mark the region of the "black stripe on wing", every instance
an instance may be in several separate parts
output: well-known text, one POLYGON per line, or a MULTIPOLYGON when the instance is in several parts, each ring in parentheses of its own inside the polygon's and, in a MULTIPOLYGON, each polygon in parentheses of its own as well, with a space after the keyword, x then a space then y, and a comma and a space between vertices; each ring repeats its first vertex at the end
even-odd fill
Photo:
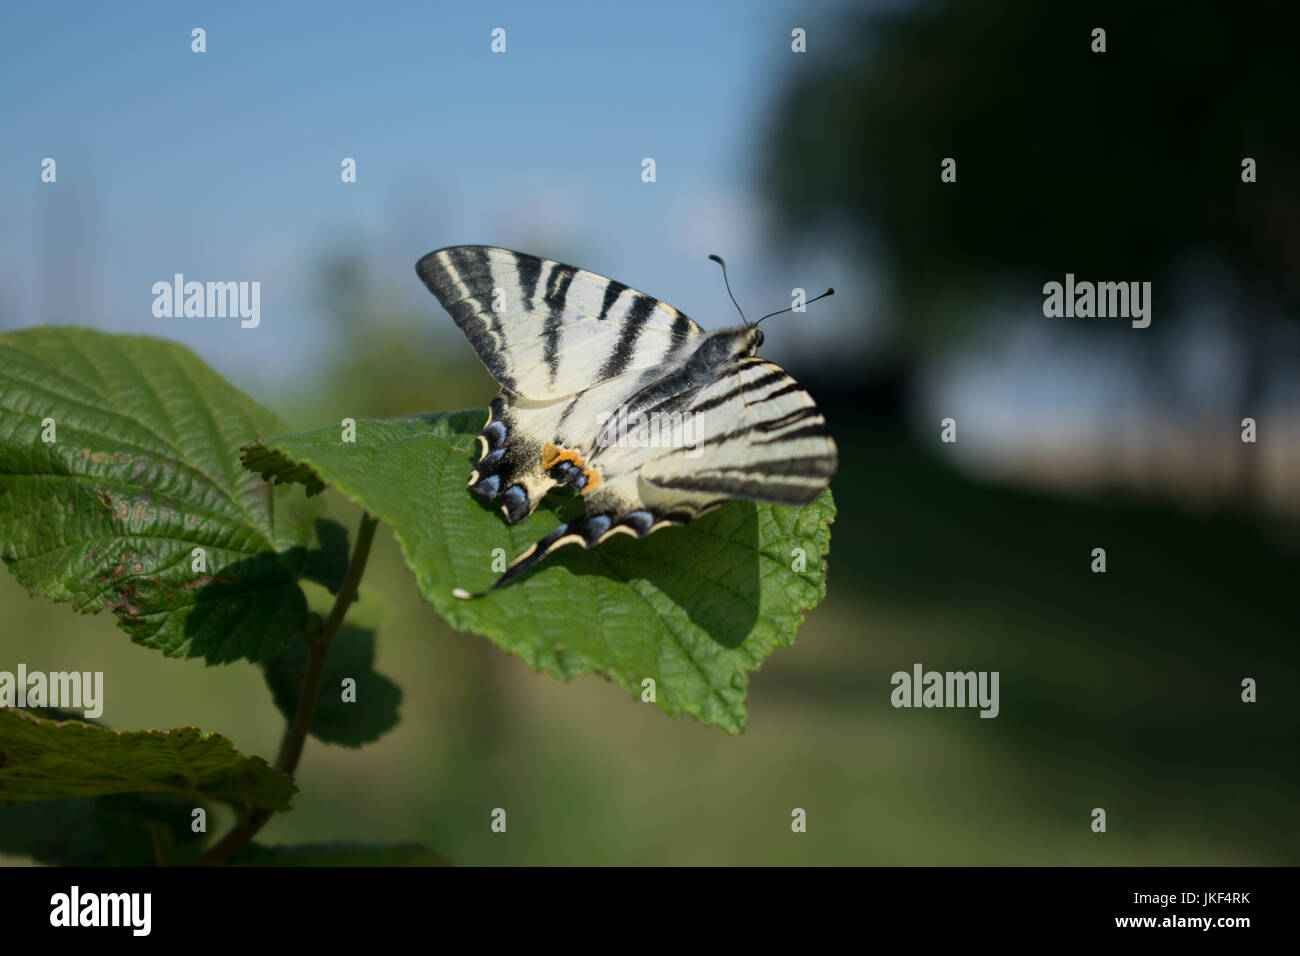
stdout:
POLYGON ((515 259, 517 273, 522 295, 522 303, 525 311, 532 311, 538 281, 540 277, 543 261, 537 257, 517 252, 515 259))
POLYGON ((691 410, 696 413, 703 413, 722 406, 736 397, 778 381, 788 380, 789 376, 782 369, 777 368, 764 373, 751 381, 736 385, 727 391, 712 397, 696 405, 692 406, 691 410))
POLYGON ((548 369, 548 384, 554 385, 559 367, 559 342, 563 322, 565 305, 568 289, 577 271, 573 266, 557 265, 551 270, 544 300, 551 306, 543 328, 544 341, 543 357, 548 369))
MULTIPOLYGON (((602 321, 608 318, 609 310, 622 293, 628 290, 628 286, 615 280, 608 280, 603 296, 602 307, 597 319, 602 321)), ((685 329, 681 334, 686 334, 685 329)))
MULTIPOLYGON (((694 475, 675 478, 659 478, 648 482, 658 489, 715 495, 725 498, 742 498, 788 505, 804 505, 814 500, 834 475, 835 464, 833 459, 820 459, 818 463, 819 473, 815 476, 808 473, 809 482, 780 480, 784 478, 806 477, 803 471, 792 471, 783 476, 768 478, 754 472, 743 472, 709 475, 694 475)), ((805 465, 811 459, 800 459, 800 466, 805 465)))
POLYGON ((635 353, 638 340, 646 323, 654 311, 657 300, 650 296, 638 293, 635 298, 621 328, 619 338, 613 350, 601 368, 597 377, 598 381, 620 375, 628 368, 635 353))
MULTIPOLYGON (((490 309, 493 283, 488 251, 485 247, 461 246, 429 253, 418 261, 416 267, 418 275, 447 311, 470 342, 476 353, 494 379, 505 388, 515 389, 515 381, 501 347, 505 340, 499 317, 490 309), (444 262, 444 256, 449 259, 455 272, 444 262)), ((538 273, 541 263, 535 259, 538 273)))
POLYGON ((705 448, 752 435, 762 436, 807 419, 817 419, 797 428, 786 431, 771 437, 755 437, 750 443, 760 445, 777 444, 804 438, 825 437, 829 434, 824 418, 816 406, 809 406, 779 420, 761 421, 743 426, 726 432, 722 432, 699 441, 695 447, 705 448))

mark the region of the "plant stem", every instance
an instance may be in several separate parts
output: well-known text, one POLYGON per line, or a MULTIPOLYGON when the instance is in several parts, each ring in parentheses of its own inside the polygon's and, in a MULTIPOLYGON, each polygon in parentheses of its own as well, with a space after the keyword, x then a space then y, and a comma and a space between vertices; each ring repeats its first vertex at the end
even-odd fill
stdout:
MULTIPOLYGON (((367 561, 378 521, 368 513, 363 513, 347 572, 328 617, 319 634, 305 638, 309 651, 308 666, 301 680, 300 694, 294 716, 287 726, 275 766, 277 770, 292 777, 297 769, 313 719, 329 650, 355 597, 367 561)), ((274 812, 263 807, 251 810, 245 821, 237 825, 203 855, 200 862, 204 865, 218 865, 225 862, 252 839, 274 812)))

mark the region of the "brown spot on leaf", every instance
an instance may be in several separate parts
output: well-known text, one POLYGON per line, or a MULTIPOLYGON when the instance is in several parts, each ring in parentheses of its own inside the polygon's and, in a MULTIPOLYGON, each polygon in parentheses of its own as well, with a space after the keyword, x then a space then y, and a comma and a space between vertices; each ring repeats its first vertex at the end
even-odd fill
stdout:
POLYGON ((81 454, 82 459, 85 460, 88 454, 91 462, 95 464, 111 464, 121 462, 129 462, 133 460, 133 456, 128 453, 123 451, 115 452, 98 452, 90 453, 90 449, 84 449, 81 454))
POLYGON ((133 589, 129 586, 123 588, 119 594, 118 599, 115 603, 109 604, 109 598, 105 597, 105 604, 120 618, 129 623, 137 622, 142 613, 142 607, 138 604, 131 603, 135 596, 133 589))

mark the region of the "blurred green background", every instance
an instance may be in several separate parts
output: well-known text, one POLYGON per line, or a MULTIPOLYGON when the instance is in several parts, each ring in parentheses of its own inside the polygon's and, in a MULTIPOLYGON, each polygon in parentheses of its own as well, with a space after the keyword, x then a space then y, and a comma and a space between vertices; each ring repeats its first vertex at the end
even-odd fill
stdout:
MULTIPOLYGON (((595 676, 564 683, 532 672, 485 640, 451 632, 421 599, 388 531, 381 528, 361 595, 380 617, 377 668, 403 687, 402 723, 361 751, 309 742, 293 811, 272 819, 263 842, 420 841, 457 864, 1293 864, 1300 861, 1296 605, 1300 552, 1300 351, 1296 331, 1300 158, 1291 10, 1183 4, 1173 14, 1088 4, 938 4, 858 8, 755 6, 740 33, 765 32, 776 52, 741 54, 752 73, 788 59, 790 24, 809 23, 809 58, 752 91, 726 155, 743 158, 743 193, 764 224, 745 273, 765 291, 836 284, 841 296, 767 325, 770 351, 819 397, 841 450, 827 602, 809 615, 794 648, 776 652, 750 680, 748 729, 737 738, 645 706, 595 676), (1040 286, 1069 272, 1088 279, 1154 281, 1154 324, 1043 318, 1040 286), (1000 671, 1002 712, 892 709, 890 675, 919 661, 927 669, 1000 671), (958 158, 958 183, 939 183, 940 158, 958 158), (1259 444, 1240 442, 1240 419, 1259 420, 1259 444), (1090 52, 1090 30, 1108 26, 1108 53, 1090 52), (1241 183, 1241 156, 1258 159, 1259 182, 1241 183), (941 418, 957 419, 958 443, 939 442, 941 418), (1107 548, 1108 573, 1090 573, 1092 548, 1107 548), (1258 703, 1240 702, 1242 678, 1259 681, 1258 703), (508 833, 489 831, 494 807, 508 810, 508 833), (1107 833, 1090 832, 1092 808, 1107 809, 1107 833), (808 811, 807 833, 791 833, 792 808, 808 811)), ((486 405, 496 389, 409 267, 421 253, 450 242, 496 241, 613 273, 619 244, 677 258, 670 220, 646 235, 619 221, 543 234, 509 212, 467 236, 434 219, 376 259, 351 237, 294 241, 308 268, 314 352, 282 342, 259 360, 276 374, 259 376, 219 349, 198 351, 299 429, 355 418, 486 405)), ((176 661, 131 644, 106 615, 84 617, 28 596, 8 575, 0 580, 0 662, 106 672, 106 722, 117 728, 195 726, 227 733, 240 750, 273 758, 283 727, 257 668, 176 661)), ((628 261, 614 277, 674 302, 711 329, 733 321, 719 283, 704 314, 628 261)), ((649 34, 643 56, 672 50, 672 39, 649 34)), ((357 510, 334 496, 335 515, 355 530, 357 510)), ((729 220, 725 203, 705 218, 729 220)))

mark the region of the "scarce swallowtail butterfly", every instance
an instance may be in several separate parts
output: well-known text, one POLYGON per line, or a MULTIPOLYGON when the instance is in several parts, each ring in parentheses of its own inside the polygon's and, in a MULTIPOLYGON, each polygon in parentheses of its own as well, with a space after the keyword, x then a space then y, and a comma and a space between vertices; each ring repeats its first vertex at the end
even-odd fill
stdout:
MULTIPOLYGON (((511 583, 553 551, 570 543, 592 548, 617 533, 642 538, 666 526, 686 523, 732 498, 794 506, 809 503, 826 487, 838 467, 837 448, 812 397, 778 366, 755 355, 764 335, 755 323, 708 332, 669 305, 614 280, 550 260, 494 247, 454 246, 431 252, 417 263, 417 273, 454 320, 500 387, 479 437, 479 459, 469 478, 470 490, 487 501, 498 502, 508 523, 526 520, 549 489, 566 484, 585 499, 585 514, 558 527, 515 558, 491 589, 511 583)), ((479 597, 457 588, 457 598, 479 597)))

